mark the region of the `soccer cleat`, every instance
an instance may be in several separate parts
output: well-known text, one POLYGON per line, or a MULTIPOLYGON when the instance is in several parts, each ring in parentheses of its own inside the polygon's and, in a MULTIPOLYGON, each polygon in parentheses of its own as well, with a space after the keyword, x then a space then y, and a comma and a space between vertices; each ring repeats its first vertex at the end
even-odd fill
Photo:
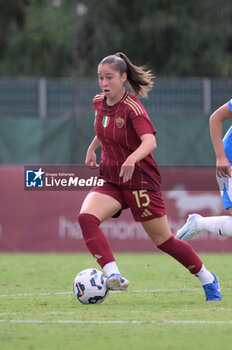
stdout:
POLYGON ((208 284, 204 285, 203 286, 205 293, 206 297, 206 301, 217 301, 221 300, 222 297, 221 296, 220 290, 218 277, 213 273, 211 271, 211 273, 214 277, 214 278, 213 282, 208 284))
POLYGON ((122 275, 118 274, 112 273, 107 279, 106 284, 109 289, 115 291, 120 290, 124 291, 128 288, 129 284, 129 281, 121 276, 122 275))
POLYGON ((191 239, 194 239, 199 231, 196 227, 196 219, 201 218, 201 215, 197 214, 192 214, 190 215, 189 215, 187 220, 183 227, 178 230, 176 236, 176 238, 187 242, 188 241, 191 239))

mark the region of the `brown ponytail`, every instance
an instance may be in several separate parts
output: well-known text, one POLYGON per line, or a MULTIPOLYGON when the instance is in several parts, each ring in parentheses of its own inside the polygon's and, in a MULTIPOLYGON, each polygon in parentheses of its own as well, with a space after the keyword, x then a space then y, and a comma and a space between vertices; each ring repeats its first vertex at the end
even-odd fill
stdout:
POLYGON ((138 66, 134 65, 124 53, 120 52, 119 52, 114 55, 119 57, 124 60, 127 66, 127 79, 131 89, 135 96, 142 97, 147 97, 148 90, 149 91, 150 91, 153 85, 153 81, 151 81, 155 78, 152 73, 151 70, 145 70, 147 69, 143 66, 138 66))
POLYGON ((127 79, 132 92, 135 96, 140 97, 147 97, 147 94, 151 89, 153 85, 153 79, 155 78, 151 70, 146 70, 145 66, 137 66, 133 64, 125 54, 121 52, 118 52, 113 55, 107 56, 99 63, 102 64, 108 63, 109 64, 114 64, 115 69, 121 73, 119 74, 127 73, 127 79))

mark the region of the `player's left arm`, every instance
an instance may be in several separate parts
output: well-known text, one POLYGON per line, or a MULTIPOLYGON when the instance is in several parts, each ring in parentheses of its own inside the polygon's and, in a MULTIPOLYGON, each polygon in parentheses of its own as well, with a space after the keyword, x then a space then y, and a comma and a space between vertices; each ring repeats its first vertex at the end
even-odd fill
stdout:
POLYGON ((156 139, 154 135, 155 134, 145 134, 140 137, 141 141, 141 143, 139 147, 130 155, 122 165, 121 168, 119 176, 124 178, 123 179, 123 183, 127 182, 128 181, 132 178, 133 172, 134 172, 135 164, 144 158, 152 152, 157 146, 156 139))

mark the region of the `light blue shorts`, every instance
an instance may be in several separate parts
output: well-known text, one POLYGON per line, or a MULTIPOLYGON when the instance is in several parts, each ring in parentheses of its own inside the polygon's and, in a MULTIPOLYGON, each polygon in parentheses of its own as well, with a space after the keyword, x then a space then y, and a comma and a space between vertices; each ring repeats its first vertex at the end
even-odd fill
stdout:
MULTIPOLYGON (((223 204, 225 209, 228 209, 232 207, 232 178, 226 177, 218 177, 217 175, 217 180, 219 187, 222 199, 223 204)), ((231 171, 231 175, 232 177, 232 173, 231 171)))

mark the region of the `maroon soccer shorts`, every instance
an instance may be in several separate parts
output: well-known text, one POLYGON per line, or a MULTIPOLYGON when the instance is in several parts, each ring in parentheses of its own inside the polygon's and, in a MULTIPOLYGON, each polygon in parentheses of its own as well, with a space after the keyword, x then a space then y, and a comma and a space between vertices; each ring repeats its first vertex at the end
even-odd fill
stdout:
MULTIPOLYGON (((117 200, 122 206, 122 210, 125 209, 130 208, 135 221, 140 222, 146 221, 166 215, 166 209, 163 201, 161 196, 161 192, 159 190, 158 192, 150 190, 142 189, 136 190, 126 189, 122 186, 107 182, 106 182, 101 186, 97 186, 92 188, 91 192, 97 192, 108 195, 117 200)), ((113 216, 118 217, 121 211, 113 216)))

